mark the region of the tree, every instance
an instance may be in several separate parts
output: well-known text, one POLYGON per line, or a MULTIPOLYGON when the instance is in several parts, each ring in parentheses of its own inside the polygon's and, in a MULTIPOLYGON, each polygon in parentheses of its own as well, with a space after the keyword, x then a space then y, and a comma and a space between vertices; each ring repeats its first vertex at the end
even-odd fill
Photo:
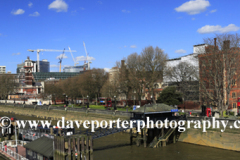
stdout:
POLYGON ((108 80, 104 83, 103 88, 102 86, 100 93, 101 91, 102 96, 107 97, 111 97, 112 99, 115 95, 117 97, 121 92, 119 88, 119 73, 117 70, 115 74, 114 72, 114 76, 110 77, 110 74, 108 80))
MULTIPOLYGON (((188 61, 183 61, 178 64, 174 66, 168 65, 164 70, 164 77, 166 80, 167 81, 171 83, 170 85, 174 85, 177 86, 177 90, 181 92, 182 97, 183 101, 190 100, 194 100, 199 99, 199 81, 198 83, 199 77, 198 66, 194 65, 194 63, 186 62, 188 61)), ((193 62, 197 58, 195 58, 194 57, 189 60, 193 62)), ((199 64, 197 63, 195 63, 195 64, 199 64)))
POLYGON ((177 91, 175 86, 169 86, 171 87, 167 87, 164 89, 163 90, 160 94, 160 96, 158 98, 157 102, 160 103, 164 103, 168 105, 177 105, 182 103, 182 97, 181 93, 177 91))
MULTIPOLYGON (((151 46, 144 48, 142 52, 141 53, 141 57, 143 68, 144 80, 146 81, 145 85, 147 85, 144 87, 148 87, 151 92, 152 97, 154 97, 154 84, 159 81, 162 81, 163 77, 163 70, 166 64, 167 58, 168 60, 168 55, 161 49, 158 47, 154 48, 151 46)), ((156 103, 155 98, 153 98, 153 103, 156 103)))
POLYGON ((145 79, 146 79, 144 73, 144 67, 142 57, 136 53, 133 53, 129 55, 127 59, 127 68, 129 75, 129 77, 128 78, 130 87, 129 88, 133 90, 134 93, 133 94, 134 96, 137 95, 137 99, 139 100, 139 104, 141 107, 141 98, 144 92, 145 91, 143 91, 146 84, 144 83, 146 82, 145 79))
POLYGON ((5 74, 1 74, 3 75, 0 75, 0 93, 1 99, 7 100, 8 99, 8 95, 14 92, 15 90, 16 82, 15 84, 15 79, 14 75, 5 74))
POLYGON ((238 34, 232 35, 234 34, 223 34, 215 36, 217 37, 213 39, 209 38, 204 39, 204 42, 209 45, 206 49, 205 54, 199 55, 200 77, 200 86, 201 98, 204 103, 212 104, 217 106, 221 114, 226 110, 227 110, 230 104, 230 95, 232 91, 239 79, 240 67, 238 63, 240 59, 240 51, 239 47, 240 37, 238 34))

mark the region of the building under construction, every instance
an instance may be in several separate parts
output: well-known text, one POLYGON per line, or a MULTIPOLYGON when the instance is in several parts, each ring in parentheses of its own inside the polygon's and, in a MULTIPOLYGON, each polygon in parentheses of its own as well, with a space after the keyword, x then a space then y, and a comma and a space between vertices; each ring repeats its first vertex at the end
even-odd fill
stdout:
POLYGON ((87 63, 83 64, 85 65, 73 66, 64 67, 63 72, 81 72, 87 70, 88 70, 88 64, 87 63))

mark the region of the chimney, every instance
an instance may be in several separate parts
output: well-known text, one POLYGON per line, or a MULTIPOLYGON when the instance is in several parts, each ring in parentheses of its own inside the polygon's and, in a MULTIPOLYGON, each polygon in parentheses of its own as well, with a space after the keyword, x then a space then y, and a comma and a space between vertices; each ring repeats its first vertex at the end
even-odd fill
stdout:
POLYGON ((223 42, 223 50, 227 50, 230 49, 230 40, 227 40, 223 42))
POLYGON ((217 38, 214 38, 214 46, 216 49, 216 42, 217 38))
POLYGON ((121 60, 121 68, 124 67, 125 63, 125 60, 121 60))

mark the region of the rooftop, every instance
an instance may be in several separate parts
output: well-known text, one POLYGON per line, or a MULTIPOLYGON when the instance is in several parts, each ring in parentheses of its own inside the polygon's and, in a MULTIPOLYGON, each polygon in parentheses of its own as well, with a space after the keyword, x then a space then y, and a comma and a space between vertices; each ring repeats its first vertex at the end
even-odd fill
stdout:
POLYGON ((40 154, 48 158, 54 157, 53 156, 53 139, 46 137, 43 137, 39 138, 25 145, 24 147, 40 154))
MULTIPOLYGON (((177 108, 173 107, 172 107, 163 103, 158 103, 160 104, 155 104, 145 105, 146 106, 145 113, 145 114, 148 113, 148 114, 151 113, 160 113, 169 112, 173 112, 171 111, 177 108)), ((140 112, 144 113, 144 108, 145 108, 144 106, 139 108, 138 108, 132 112, 140 112)))

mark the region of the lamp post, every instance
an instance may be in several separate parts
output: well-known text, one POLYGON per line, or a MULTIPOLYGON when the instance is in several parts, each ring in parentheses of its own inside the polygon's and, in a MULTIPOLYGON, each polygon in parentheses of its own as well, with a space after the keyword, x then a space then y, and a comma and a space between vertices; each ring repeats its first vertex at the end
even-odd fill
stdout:
POLYGON ((51 105, 50 101, 52 98, 51 94, 49 97, 49 105, 51 105))
POLYGON ((67 94, 63 93, 64 101, 65 106, 66 104, 66 95, 67 94))
POLYGON ((153 102, 153 96, 151 94, 151 105, 153 102))
POLYGON ((87 108, 89 108, 89 96, 87 94, 87 108))
POLYGON ((24 95, 24 105, 25 103, 25 93, 24 95))
POLYGON ((114 110, 116 110, 116 96, 114 96, 114 110))
POLYGON ((68 105, 68 96, 66 94, 66 100, 67 98, 66 105, 67 107, 68 105))

